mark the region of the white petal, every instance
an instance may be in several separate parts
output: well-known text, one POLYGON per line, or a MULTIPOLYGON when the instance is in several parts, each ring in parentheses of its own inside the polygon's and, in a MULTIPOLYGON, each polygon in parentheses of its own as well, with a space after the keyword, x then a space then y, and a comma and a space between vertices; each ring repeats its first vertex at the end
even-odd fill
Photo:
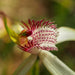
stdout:
POLYGON ((17 33, 19 33, 24 29, 21 25, 17 24, 12 26, 12 30, 13 30, 17 33))
POLYGON ((26 74, 35 62, 35 61, 37 57, 37 55, 31 55, 26 59, 25 60, 17 69, 14 73, 13 75, 26 75, 26 74))
POLYGON ((41 53, 40 51, 39 56, 41 60, 50 73, 52 73, 52 75, 75 75, 75 72, 74 72, 66 65, 59 59, 51 53, 47 51, 43 50, 41 50, 41 53))
POLYGON ((60 27, 59 29, 58 27, 59 36, 58 34, 57 40, 57 44, 65 41, 75 41, 75 29, 74 29, 67 27, 60 27))

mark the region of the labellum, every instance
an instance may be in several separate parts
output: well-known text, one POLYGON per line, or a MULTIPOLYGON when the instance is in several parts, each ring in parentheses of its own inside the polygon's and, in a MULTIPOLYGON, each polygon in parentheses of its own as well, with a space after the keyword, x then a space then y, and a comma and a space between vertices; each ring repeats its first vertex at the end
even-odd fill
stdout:
POLYGON ((56 28, 56 25, 52 23, 54 22, 52 22, 42 20, 38 21, 32 20, 32 22, 29 18, 28 23, 28 25, 22 21, 23 26, 24 24, 23 28, 26 27, 26 29, 24 29, 19 35, 21 36, 19 38, 20 48, 25 51, 29 52, 33 54, 37 54, 39 51, 39 49, 45 50, 49 50, 47 51, 52 50, 58 50, 56 46, 55 45, 57 41, 56 42, 57 38, 58 32, 56 28))

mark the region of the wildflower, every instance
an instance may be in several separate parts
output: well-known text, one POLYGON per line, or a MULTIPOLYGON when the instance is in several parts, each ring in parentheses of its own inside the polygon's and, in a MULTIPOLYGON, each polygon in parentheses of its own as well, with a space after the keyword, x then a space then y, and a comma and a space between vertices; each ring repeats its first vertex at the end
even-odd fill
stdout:
MULTIPOLYGON (((75 72, 73 71, 68 67, 60 60, 54 55, 50 52, 48 51, 51 50, 58 50, 56 46, 55 45, 55 44, 60 43, 60 42, 62 38, 63 40, 62 42, 67 40, 68 39, 64 39, 61 37, 65 37, 59 32, 59 33, 57 32, 61 29, 60 28, 58 29, 57 29, 55 24, 53 24, 53 22, 46 21, 42 20, 38 21, 32 20, 33 21, 29 20, 28 19, 28 24, 27 24, 22 21, 23 27, 24 28, 21 32, 20 34, 15 33, 15 32, 8 28, 6 23, 6 19, 4 16, 4 21, 6 29, 10 37, 14 42, 18 44, 21 49, 27 52, 31 53, 30 57, 25 60, 19 67, 15 72, 13 75, 25 75, 34 63, 36 60, 37 56, 39 56, 39 57, 45 66, 48 70, 50 72, 54 75, 75 75, 75 72), (61 38, 59 41, 58 38, 58 37, 61 38), (57 36, 60 35, 62 36, 57 36)), ((71 35, 75 37, 75 34, 74 36, 75 32, 75 30, 71 30, 70 28, 65 28, 66 29, 74 32, 74 33, 73 33, 69 35, 71 35)), ((68 40, 74 40, 75 40, 75 38, 70 39, 72 38, 70 36, 68 40)), ((64 28, 64 27, 62 28, 63 30, 64 28)), ((66 32, 65 33, 66 35, 66 32)))
POLYGON ((39 53, 39 49, 45 50, 49 50, 47 51, 52 50, 57 50, 57 47, 55 46, 58 33, 56 27, 53 23, 54 22, 44 21, 45 20, 36 21, 32 20, 32 22, 30 19, 28 20, 29 26, 22 21, 22 22, 24 26, 23 27, 25 26, 27 29, 28 30, 24 29, 19 35, 20 36, 19 39, 19 43, 21 48, 25 51, 29 52, 33 54, 35 54, 39 53))

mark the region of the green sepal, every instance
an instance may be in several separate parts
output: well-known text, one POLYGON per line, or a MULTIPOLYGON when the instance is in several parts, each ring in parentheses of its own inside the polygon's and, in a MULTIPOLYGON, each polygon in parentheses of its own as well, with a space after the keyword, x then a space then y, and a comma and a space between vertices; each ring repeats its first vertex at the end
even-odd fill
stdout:
POLYGON ((7 26, 7 21, 5 15, 3 18, 5 27, 7 32, 8 33, 10 37, 13 42, 18 43, 18 34, 16 33, 7 26))

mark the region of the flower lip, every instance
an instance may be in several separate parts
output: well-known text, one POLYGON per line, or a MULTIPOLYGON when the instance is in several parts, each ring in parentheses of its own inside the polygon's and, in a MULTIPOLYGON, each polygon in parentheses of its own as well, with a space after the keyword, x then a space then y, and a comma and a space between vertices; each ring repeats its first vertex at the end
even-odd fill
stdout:
POLYGON ((22 21, 22 24, 25 26, 26 30, 24 30, 19 34, 24 37, 26 37, 24 39, 27 37, 31 37, 32 39, 31 40, 27 38, 28 39, 28 43, 26 43, 28 44, 24 43, 22 49, 25 51, 33 53, 38 53, 38 50, 37 52, 33 52, 37 50, 33 50, 33 49, 37 47, 38 48, 37 51, 38 49, 49 50, 58 50, 56 46, 55 45, 57 41, 57 38, 58 32, 55 24, 52 24, 55 22, 46 21, 42 20, 38 21, 32 20, 32 22, 29 18, 28 22, 29 24, 28 25, 22 21))
POLYGON ((37 29, 36 29, 31 36, 33 38, 33 42, 35 46, 40 48, 44 50, 58 50, 56 46, 55 45, 57 41, 56 42, 57 37, 56 39, 57 35, 57 30, 52 28, 44 27, 46 28, 42 27, 37 29))

